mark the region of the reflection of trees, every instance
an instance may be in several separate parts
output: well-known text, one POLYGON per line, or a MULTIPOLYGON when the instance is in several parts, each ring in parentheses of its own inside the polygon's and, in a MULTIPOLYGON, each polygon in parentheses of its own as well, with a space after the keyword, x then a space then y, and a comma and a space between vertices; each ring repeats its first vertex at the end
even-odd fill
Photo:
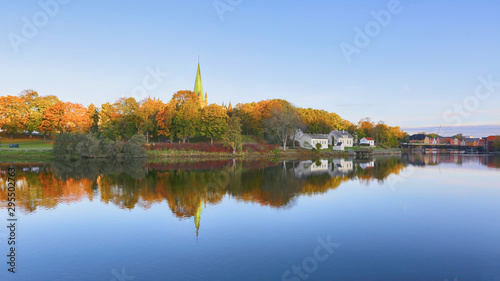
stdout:
MULTIPOLYGON (((203 169, 184 169, 187 163, 171 164, 157 164, 150 165, 145 162, 83 161, 55 162, 51 165, 46 164, 36 172, 22 170, 22 166, 18 170, 19 187, 17 196, 22 208, 31 213, 39 207, 52 208, 61 202, 75 202, 87 198, 91 201, 97 197, 103 202, 110 203, 121 208, 132 209, 136 207, 147 208, 166 199, 173 213, 180 218, 193 217, 200 213, 200 206, 207 204, 216 204, 221 201, 224 195, 229 195, 239 200, 277 208, 290 207, 298 196, 323 193, 336 188, 343 182, 356 178, 366 182, 373 180, 382 181, 392 173, 399 173, 407 165, 399 158, 378 159, 370 168, 363 169, 356 165, 349 172, 338 174, 319 171, 298 177, 294 171, 299 166, 299 162, 291 161, 277 163, 265 161, 243 162, 223 161, 219 162, 215 161, 207 162, 203 169)), ((0 196, 4 202, 7 197, 5 181, 2 180, 0 196)), ((6 166, 2 166, 2 171, 6 170, 6 166)))

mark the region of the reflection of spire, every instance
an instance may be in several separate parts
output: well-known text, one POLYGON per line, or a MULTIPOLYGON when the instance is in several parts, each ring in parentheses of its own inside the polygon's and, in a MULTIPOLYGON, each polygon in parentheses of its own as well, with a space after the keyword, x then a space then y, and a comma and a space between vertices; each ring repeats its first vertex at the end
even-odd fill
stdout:
POLYGON ((200 203, 196 211, 194 218, 196 229, 196 237, 198 238, 199 229, 200 225, 201 215, 203 207, 203 203, 204 203, 203 199, 201 199, 200 203))

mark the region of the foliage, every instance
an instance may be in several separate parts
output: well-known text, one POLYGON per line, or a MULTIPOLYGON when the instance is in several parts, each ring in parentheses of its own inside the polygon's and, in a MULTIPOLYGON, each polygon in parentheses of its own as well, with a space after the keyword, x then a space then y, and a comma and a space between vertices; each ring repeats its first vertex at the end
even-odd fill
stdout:
POLYGON ((138 133, 146 135, 146 141, 148 144, 150 133, 154 136, 158 136, 158 129, 157 116, 159 112, 163 109, 164 105, 162 101, 158 99, 152 99, 148 97, 148 98, 141 102, 137 112, 138 118, 138 133))
POLYGON ((227 129, 227 119, 228 117, 225 108, 216 104, 211 104, 208 106, 204 107, 201 111, 200 133, 204 136, 211 138, 212 145, 214 138, 218 139, 224 134, 227 129))
POLYGON ((281 107, 276 107, 271 110, 268 117, 264 122, 266 130, 269 134, 277 137, 281 142, 283 146, 283 150, 286 150, 286 144, 290 137, 294 135, 295 131, 300 127, 301 121, 298 115, 296 109, 290 105, 286 105, 281 107))
POLYGON ((95 134, 68 133, 64 133, 56 136, 54 143, 53 153, 56 157, 63 158, 79 157, 84 158, 129 158, 146 157, 147 155, 144 146, 146 139, 144 135, 134 135, 129 141, 124 143, 121 140, 113 141, 105 137, 98 138, 95 134))
POLYGON ((27 113, 27 107, 22 98, 14 96, 0 96, 0 128, 6 131, 12 138, 13 134, 20 133, 23 129, 26 121, 27 113))
POLYGON ((80 104, 78 104, 67 102, 59 102, 45 110, 42 119, 39 129, 46 134, 52 134, 57 132, 88 133, 92 124, 92 120, 86 108, 80 104))
POLYGON ((172 124, 172 128, 174 133, 177 138, 181 139, 184 143, 191 137, 195 136, 198 131, 199 122, 200 118, 200 105, 198 96, 194 93, 190 91, 179 91, 172 97, 171 103, 175 106, 175 110, 173 114, 172 124))
POLYGON ((233 152, 234 155, 238 149, 238 151, 242 151, 242 147, 241 126, 240 119, 237 117, 232 116, 234 117, 229 118, 228 121, 228 128, 224 134, 223 137, 223 142, 224 146, 232 148, 233 152))

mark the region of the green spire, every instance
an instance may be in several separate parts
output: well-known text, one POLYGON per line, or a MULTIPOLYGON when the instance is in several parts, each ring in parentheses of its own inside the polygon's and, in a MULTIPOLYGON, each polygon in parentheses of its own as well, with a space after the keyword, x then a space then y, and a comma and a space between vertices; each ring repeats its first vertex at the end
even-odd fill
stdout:
POLYGON ((203 91, 201 76, 199 61, 198 63, 198 67, 197 72, 194 89, 194 93, 203 101, 205 100, 205 95, 203 91))

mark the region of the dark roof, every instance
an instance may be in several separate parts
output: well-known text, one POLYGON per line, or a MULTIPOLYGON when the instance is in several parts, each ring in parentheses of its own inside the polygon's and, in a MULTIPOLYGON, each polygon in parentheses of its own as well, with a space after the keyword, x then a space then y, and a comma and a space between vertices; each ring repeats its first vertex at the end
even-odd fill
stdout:
POLYGON ((332 131, 329 133, 335 136, 335 137, 340 138, 344 137, 353 138, 352 134, 351 136, 347 131, 332 131))
POLYGON ((309 134, 312 138, 317 139, 324 139, 328 140, 328 136, 320 134, 309 134))

